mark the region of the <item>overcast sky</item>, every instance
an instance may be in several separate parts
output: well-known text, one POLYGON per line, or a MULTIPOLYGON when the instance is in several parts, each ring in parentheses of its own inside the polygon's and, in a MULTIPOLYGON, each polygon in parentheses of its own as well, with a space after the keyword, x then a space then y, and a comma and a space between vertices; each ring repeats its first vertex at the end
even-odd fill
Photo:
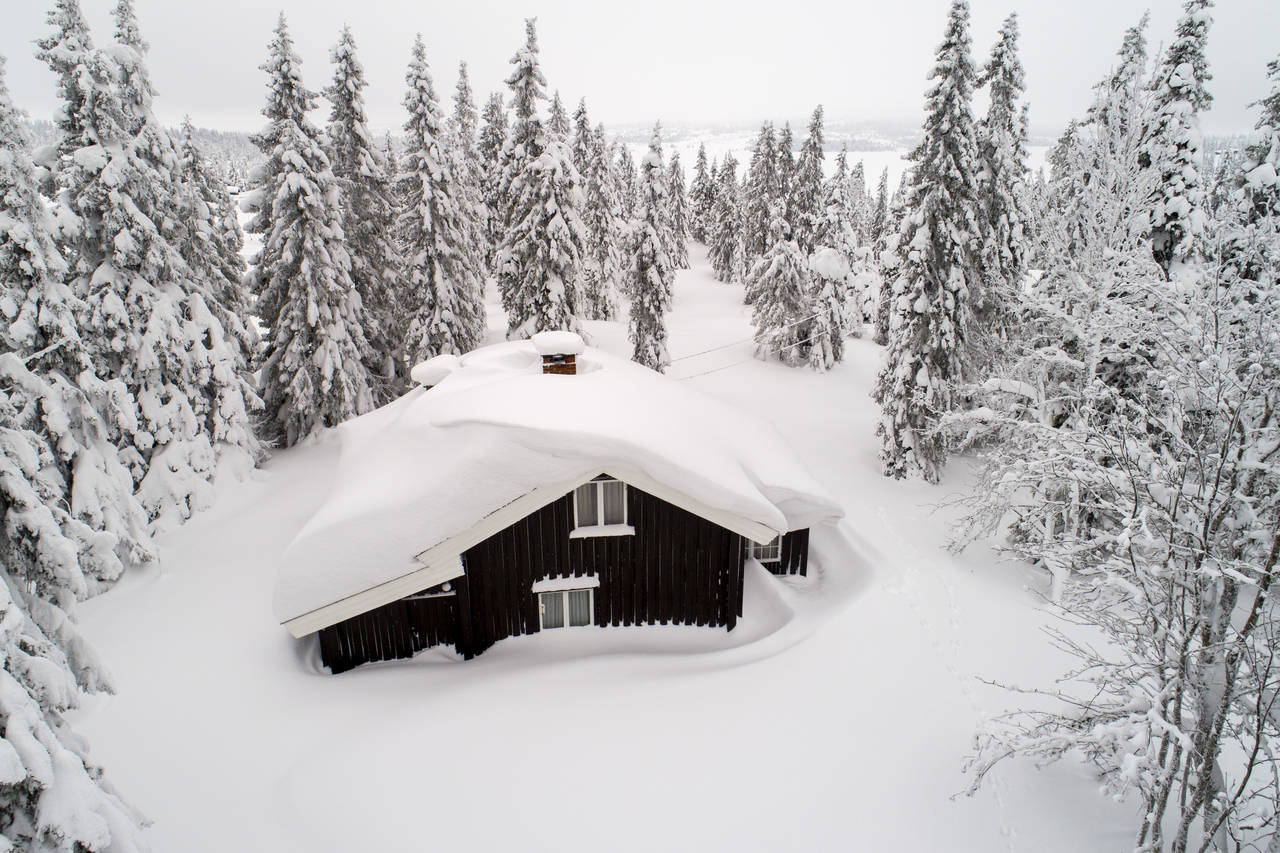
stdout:
MULTIPOLYGON (((344 22, 352 26, 369 79, 368 108, 376 130, 397 126, 403 121, 399 104, 413 32, 422 31, 441 100, 452 94, 458 60, 467 60, 478 103, 502 85, 512 53, 523 40, 523 17, 536 14, 545 75, 570 105, 585 95, 593 119, 613 126, 654 121, 700 124, 756 122, 764 118, 801 120, 820 102, 830 120, 918 123, 932 55, 943 31, 948 0, 785 0, 766 4, 748 0, 541 0, 522 3, 493 0, 136 0, 163 121, 175 123, 187 112, 199 126, 257 130, 265 91, 261 65, 277 12, 283 8, 302 57, 305 82, 315 90, 329 82, 328 52, 344 22)), ((1109 69, 1124 31, 1150 6, 1152 47, 1170 40, 1181 5, 1169 0, 1020 0, 974 0, 973 9, 974 52, 981 64, 1004 17, 1014 8, 1019 13, 1033 131, 1050 135, 1088 106, 1091 85, 1109 69)), ((1252 128, 1257 114, 1247 105, 1266 94, 1265 65, 1280 52, 1280 0, 1220 0, 1209 39, 1214 106, 1203 122, 1206 133, 1236 132, 1252 128)), ((48 118, 55 104, 52 76, 33 57, 32 41, 45 33, 45 0, 0 0, 0 53, 8 57, 9 84, 16 102, 36 118, 48 118)), ((98 44, 110 39, 112 0, 81 0, 98 44)))

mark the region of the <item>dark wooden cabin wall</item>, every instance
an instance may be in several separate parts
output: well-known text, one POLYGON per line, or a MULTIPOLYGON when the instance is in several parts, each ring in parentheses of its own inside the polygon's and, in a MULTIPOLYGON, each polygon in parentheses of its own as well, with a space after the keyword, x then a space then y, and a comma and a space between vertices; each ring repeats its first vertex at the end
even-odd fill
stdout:
POLYGON ((775 563, 766 564, 770 571, 775 574, 790 574, 807 575, 807 569, 809 546, 809 529, 806 528, 789 532, 783 536, 780 545, 780 560, 775 563))
POLYGON ((573 538, 573 496, 568 494, 468 550, 463 557, 467 576, 458 580, 460 620, 458 650, 468 658, 480 653, 502 638, 539 631, 538 599, 530 587, 543 577, 596 575, 600 584, 595 590, 595 623, 599 626, 676 623, 734 627, 742 611, 743 537, 629 485, 627 491, 628 523, 637 531, 634 535, 573 538))
POLYGON ((365 662, 406 658, 429 646, 455 644, 457 640, 458 612, 458 597, 455 593, 422 598, 410 597, 387 604, 323 629, 318 633, 322 662, 334 673, 345 671, 365 662))
MULTIPOLYGON (((475 656, 505 637, 539 631, 538 599, 531 588, 534 581, 549 576, 598 576, 600 585, 595 590, 595 623, 600 626, 668 623, 734 627, 743 610, 744 557, 748 543, 741 536, 629 485, 627 489, 628 522, 636 531, 635 535, 570 538, 573 522, 573 495, 566 495, 471 548, 461 556, 466 575, 451 581, 453 595, 398 600, 319 631, 321 659, 334 672, 344 671, 364 662, 408 657, 428 646, 451 644, 467 658, 475 656)), ((781 562, 769 566, 777 574, 807 574, 808 529, 787 533, 781 541, 781 562)))

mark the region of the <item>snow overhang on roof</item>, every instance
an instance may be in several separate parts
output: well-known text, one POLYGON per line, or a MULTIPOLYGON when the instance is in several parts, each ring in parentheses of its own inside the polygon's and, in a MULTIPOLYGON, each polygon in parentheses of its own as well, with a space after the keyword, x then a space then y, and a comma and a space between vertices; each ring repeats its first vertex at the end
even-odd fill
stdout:
POLYGON ((604 472, 756 541, 839 517, 842 512, 800 465, 772 425, 641 366, 588 347, 578 354, 579 374, 571 383, 541 373, 541 345, 525 341, 490 346, 467 354, 428 390, 421 388, 339 427, 340 456, 329 496, 287 549, 275 588, 274 612, 297 637, 462 574, 458 556, 474 544, 604 472))

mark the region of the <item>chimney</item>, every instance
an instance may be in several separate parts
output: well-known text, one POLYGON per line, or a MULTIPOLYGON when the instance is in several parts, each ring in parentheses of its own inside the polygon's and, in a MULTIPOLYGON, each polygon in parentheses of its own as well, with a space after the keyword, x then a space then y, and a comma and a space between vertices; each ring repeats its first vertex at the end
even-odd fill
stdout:
POLYGON ((533 343, 536 351, 542 358, 542 373, 556 375, 577 375, 577 357, 584 351, 584 343, 580 335, 566 331, 537 332, 533 337, 533 343))

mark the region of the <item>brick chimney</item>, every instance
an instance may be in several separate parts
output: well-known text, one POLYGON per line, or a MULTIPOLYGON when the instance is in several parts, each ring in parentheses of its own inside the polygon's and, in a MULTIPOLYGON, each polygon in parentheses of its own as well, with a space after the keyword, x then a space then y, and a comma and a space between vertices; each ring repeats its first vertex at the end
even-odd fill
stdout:
POLYGON ((536 351, 542 358, 542 374, 563 375, 577 375, 577 357, 584 351, 584 342, 578 334, 566 331, 537 332, 533 337, 533 343, 536 351))

